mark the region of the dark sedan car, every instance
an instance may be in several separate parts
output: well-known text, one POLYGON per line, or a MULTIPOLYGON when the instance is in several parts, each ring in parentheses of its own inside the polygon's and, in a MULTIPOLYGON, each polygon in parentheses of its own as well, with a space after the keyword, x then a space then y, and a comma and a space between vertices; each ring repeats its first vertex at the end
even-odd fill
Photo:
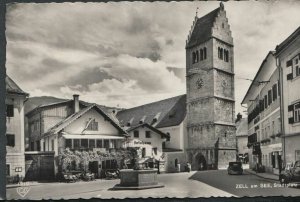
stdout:
POLYGON ((227 169, 229 175, 234 174, 242 175, 243 173, 242 162, 229 162, 229 165, 227 169))

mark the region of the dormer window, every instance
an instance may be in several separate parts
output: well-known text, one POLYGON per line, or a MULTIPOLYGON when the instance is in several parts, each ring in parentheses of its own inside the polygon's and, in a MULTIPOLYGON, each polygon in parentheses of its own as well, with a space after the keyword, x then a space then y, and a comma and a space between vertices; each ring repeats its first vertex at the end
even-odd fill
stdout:
POLYGON ((141 124, 145 122, 146 116, 143 116, 141 120, 138 122, 141 124))

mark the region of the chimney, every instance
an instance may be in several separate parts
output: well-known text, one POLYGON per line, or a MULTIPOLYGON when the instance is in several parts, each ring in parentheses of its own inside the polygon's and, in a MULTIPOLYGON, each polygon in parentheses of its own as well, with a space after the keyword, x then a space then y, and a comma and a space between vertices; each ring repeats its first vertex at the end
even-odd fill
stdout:
POLYGON ((75 94, 73 96, 74 112, 75 113, 77 113, 79 110, 79 95, 75 94))

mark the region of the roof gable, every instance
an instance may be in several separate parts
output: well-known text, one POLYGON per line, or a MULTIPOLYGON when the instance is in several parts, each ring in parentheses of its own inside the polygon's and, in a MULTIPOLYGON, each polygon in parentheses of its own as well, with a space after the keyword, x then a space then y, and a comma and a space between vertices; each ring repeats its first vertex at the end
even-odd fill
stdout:
POLYGON ((157 128, 160 127, 166 127, 170 126, 179 125, 185 117, 186 111, 185 103, 186 105, 186 94, 178 96, 159 101, 140 106, 120 111, 117 113, 117 117, 121 125, 127 126, 128 123, 130 123, 129 126, 136 126, 141 124, 146 123, 153 126, 157 128))
POLYGON ((290 43, 298 37, 300 36, 300 25, 292 34, 281 43, 280 44, 276 46, 276 55, 279 55, 281 51, 285 49, 290 43))
POLYGON ((142 127, 146 127, 151 130, 160 135, 161 135, 162 138, 168 138, 169 136, 170 135, 166 134, 152 126, 146 123, 142 123, 144 124, 141 124, 130 128, 126 131, 130 132, 137 129, 138 128, 142 127))
POLYGON ((196 17, 191 29, 190 33, 187 40, 186 47, 186 48, 190 48, 196 45, 198 45, 208 40, 212 35, 212 30, 213 24, 220 10, 220 7, 216 9, 207 14, 200 18, 196 17))
POLYGON ((247 100, 248 98, 249 100, 248 96, 250 93, 250 92, 254 86, 255 84, 259 84, 260 81, 257 81, 257 79, 263 69, 263 68, 265 64, 268 60, 269 57, 273 57, 274 61, 275 59, 275 51, 269 51, 267 55, 264 59, 260 66, 258 71, 257 72, 248 89, 241 103, 242 104, 246 104, 247 100))
POLYGON ((92 109, 96 109, 96 111, 102 115, 107 120, 122 134, 127 135, 127 132, 116 122, 107 114, 99 107, 95 104, 91 104, 91 105, 71 115, 65 119, 58 123, 47 131, 46 134, 57 133, 65 128, 90 110, 92 109))
POLYGON ((8 93, 19 94, 23 95, 28 96, 29 94, 23 91, 7 74, 5 79, 6 85, 6 92, 8 93))

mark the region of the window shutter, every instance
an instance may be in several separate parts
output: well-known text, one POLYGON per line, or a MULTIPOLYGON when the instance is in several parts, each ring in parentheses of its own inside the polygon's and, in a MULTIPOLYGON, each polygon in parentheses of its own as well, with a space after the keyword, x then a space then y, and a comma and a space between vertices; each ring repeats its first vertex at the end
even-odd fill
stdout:
POLYGON ((281 96, 281 89, 280 84, 280 80, 278 80, 278 96, 281 96))
POLYGON ((288 74, 287 75, 287 80, 292 80, 293 79, 293 75, 294 74, 290 73, 288 74))
POLYGON ((286 67, 292 66, 292 60, 290 60, 286 62, 286 67))
POLYGON ((290 105, 289 104, 288 109, 289 112, 294 110, 294 105, 290 105))
POLYGON ((294 111, 293 113, 294 109, 294 105, 289 105, 288 108, 289 116, 288 120, 289 124, 293 124, 294 122, 294 111))

